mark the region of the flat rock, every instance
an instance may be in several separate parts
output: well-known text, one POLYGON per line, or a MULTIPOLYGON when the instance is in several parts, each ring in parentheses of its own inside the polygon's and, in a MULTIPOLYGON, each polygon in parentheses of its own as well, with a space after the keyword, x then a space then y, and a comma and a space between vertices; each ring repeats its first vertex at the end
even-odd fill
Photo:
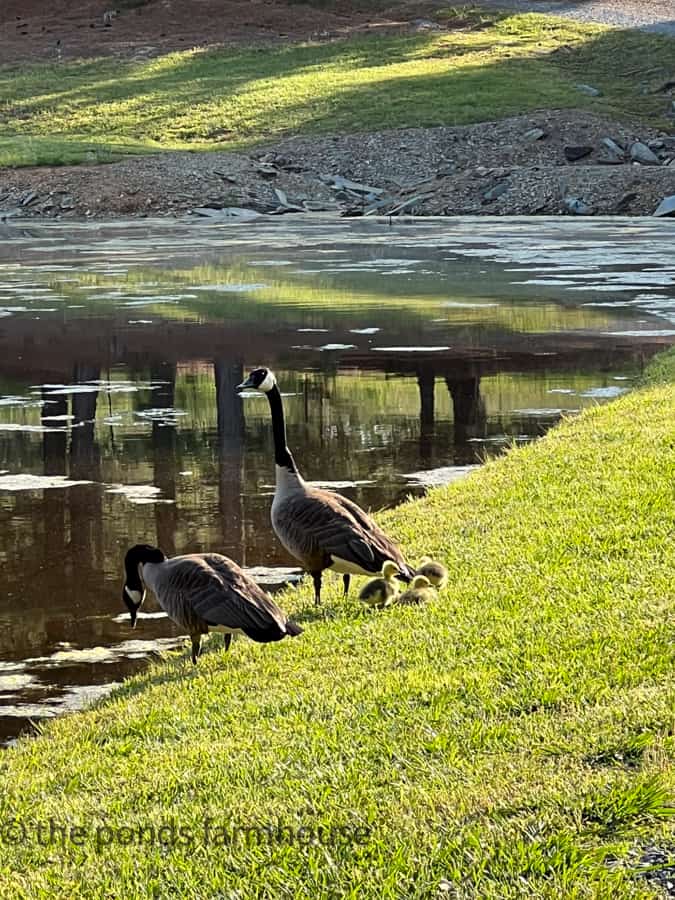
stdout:
POLYGON ((548 132, 540 128, 533 128, 524 133, 523 138, 527 141, 533 143, 546 137, 548 132))
POLYGON ((657 155, 645 144, 639 141, 635 141, 630 148, 630 153, 631 159, 644 165, 659 165, 662 163, 657 155))
POLYGON ((216 221, 225 220, 236 220, 241 221, 257 219, 261 214, 254 210, 235 207, 227 207, 222 209, 218 209, 207 207, 200 207, 192 210, 194 215, 216 221))
POLYGON ((594 97, 598 97, 602 96, 602 91, 588 84, 581 83, 576 85, 577 90, 589 96, 594 97))
POLYGON ((615 157, 618 159, 623 159, 625 155, 624 149, 611 138, 604 138, 602 142, 604 148, 610 155, 615 157))
POLYGON ((358 193, 371 194, 374 196, 378 196, 383 193, 383 189, 355 182, 340 175, 328 176, 328 182, 333 189, 340 190, 346 190, 358 193))
POLYGON ((582 145, 569 145, 564 147, 564 154, 567 161, 572 162, 582 159, 588 156, 592 153, 594 148, 592 146, 582 145))
POLYGON ((593 215, 594 210, 580 198, 574 197, 566 197, 564 201, 565 208, 570 214, 584 216, 593 215))
POLYGON ((664 198, 652 215, 659 217, 675 217, 675 195, 671 195, 664 198))
POLYGON ((327 201, 320 201, 306 200, 302 202, 304 207, 308 212, 336 211, 340 208, 338 203, 327 201))
POLYGON ((486 202, 491 202, 497 199, 508 191, 509 187, 508 181, 502 181, 483 193, 483 197, 486 202))
POLYGON ((420 18, 413 20, 412 25, 415 31, 421 32, 430 31, 441 31, 441 26, 439 23, 429 19, 420 18))

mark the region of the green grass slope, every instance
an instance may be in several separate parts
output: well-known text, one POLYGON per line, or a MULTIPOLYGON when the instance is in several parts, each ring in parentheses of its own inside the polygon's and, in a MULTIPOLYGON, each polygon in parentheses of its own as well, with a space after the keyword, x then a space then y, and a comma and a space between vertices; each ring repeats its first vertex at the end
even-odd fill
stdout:
MULTIPOLYGON (((141 62, 101 59, 0 68, 0 166, 8 166, 109 160, 117 154, 177 149, 237 149, 290 134, 372 130, 408 126, 454 125, 495 119, 542 108, 586 107, 604 113, 653 119, 666 115, 666 97, 651 90, 672 74, 673 40, 662 36, 603 28, 542 15, 490 15, 466 11, 460 17, 463 27, 439 33, 361 37, 324 43, 268 48, 184 51, 141 62), (604 96, 590 99, 576 89, 577 82, 589 82, 602 89, 604 96)), ((452 26, 458 16, 450 10, 437 16, 452 26)))
POLYGON ((61 719, 2 755, 0 897, 361 898, 474 897, 605 898, 654 896, 647 882, 631 876, 627 863, 645 841, 673 847, 674 665, 673 619, 675 440, 675 353, 655 362, 644 388, 562 424, 537 443, 489 463, 463 483, 435 491, 380 517, 412 559, 426 551, 448 562, 451 584, 431 606, 372 612, 340 599, 337 582, 327 593, 323 615, 312 608, 309 585, 287 592, 283 601, 307 626, 302 638, 264 647, 238 640, 226 656, 215 639, 196 669, 177 655, 154 667, 93 710, 61 719))

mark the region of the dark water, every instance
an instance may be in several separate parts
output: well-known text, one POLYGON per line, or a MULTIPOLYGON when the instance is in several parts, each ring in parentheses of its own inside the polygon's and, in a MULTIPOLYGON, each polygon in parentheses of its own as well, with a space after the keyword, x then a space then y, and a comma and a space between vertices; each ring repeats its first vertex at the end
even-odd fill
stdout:
MULTIPOLYGON (((564 414, 616 396, 629 388, 651 355, 674 340, 675 320, 670 226, 649 222, 626 225, 516 220, 400 224, 304 223, 287 219, 242 226, 147 223, 71 226, 3 226, 0 248, 0 739, 11 739, 29 723, 82 705, 143 665, 150 653, 181 641, 171 624, 158 613, 141 619, 132 633, 120 606, 121 562, 126 547, 138 541, 157 543, 168 553, 216 549, 253 568, 293 565, 272 536, 268 518, 273 486, 271 435, 265 398, 234 396, 233 387, 254 364, 273 365, 285 395, 291 445, 306 477, 334 485, 368 508, 395 504, 427 483, 442 482, 509 444, 537 438, 564 414)), ((261 575, 278 584, 284 573, 267 572, 261 575)))

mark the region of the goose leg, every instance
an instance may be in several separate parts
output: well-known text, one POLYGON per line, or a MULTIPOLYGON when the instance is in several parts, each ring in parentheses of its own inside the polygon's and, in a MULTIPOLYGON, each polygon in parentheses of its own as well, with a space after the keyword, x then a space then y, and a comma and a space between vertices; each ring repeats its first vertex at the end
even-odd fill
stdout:
POLYGON ((192 663, 196 665, 197 663, 197 659, 200 654, 201 648, 201 634, 197 634, 195 635, 191 635, 192 647, 192 663))
POLYGON ((224 650, 227 651, 229 650, 232 640, 232 634, 230 633, 225 633, 223 636, 224 650))
POLYGON ((315 595, 315 605, 319 606, 321 601, 320 597, 322 577, 321 571, 312 573, 312 577, 314 585, 315 595))
POLYGON ((346 598, 348 594, 350 583, 350 574, 344 574, 343 577, 344 594, 342 595, 346 598))

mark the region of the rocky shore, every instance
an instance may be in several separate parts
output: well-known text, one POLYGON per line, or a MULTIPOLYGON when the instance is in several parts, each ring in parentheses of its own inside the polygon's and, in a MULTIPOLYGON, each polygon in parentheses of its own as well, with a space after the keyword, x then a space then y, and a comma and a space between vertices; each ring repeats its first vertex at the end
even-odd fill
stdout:
POLYGON ((247 152, 173 153, 124 158, 106 165, 0 169, 0 218, 69 219, 183 215, 190 212, 217 219, 265 214, 297 214, 322 211, 344 216, 417 214, 422 215, 558 215, 675 215, 675 136, 646 126, 614 122, 584 111, 549 111, 468 126, 407 129, 336 136, 292 138, 247 152))

